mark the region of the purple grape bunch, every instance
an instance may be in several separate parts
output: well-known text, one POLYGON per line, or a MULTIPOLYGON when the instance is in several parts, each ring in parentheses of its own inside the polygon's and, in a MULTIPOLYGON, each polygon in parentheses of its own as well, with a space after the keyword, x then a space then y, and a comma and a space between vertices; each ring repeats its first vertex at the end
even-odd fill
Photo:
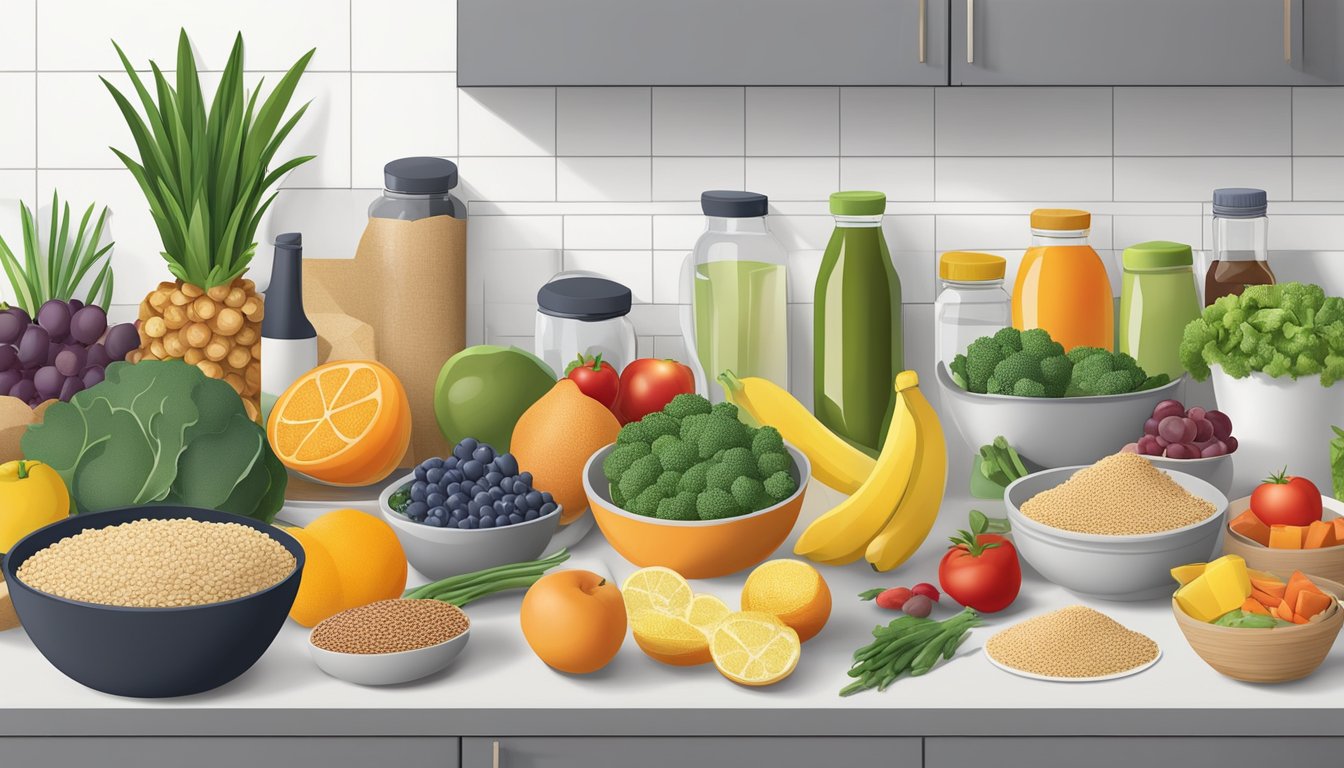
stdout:
POLYGON ((124 360, 127 354, 139 346, 139 335, 133 323, 124 323, 108 327, 106 310, 96 305, 87 305, 77 299, 67 301, 52 299, 39 306, 35 322, 23 309, 13 306, 0 310, 0 393, 15 397, 33 406, 52 398, 68 401, 77 393, 103 381, 106 366, 112 362, 124 360))
POLYGON ((1144 424, 1144 434, 1136 442, 1125 445, 1125 450, 1143 455, 1164 457, 1172 459, 1190 459, 1209 458, 1234 453, 1239 445, 1232 433, 1232 422, 1226 414, 1217 410, 1207 410, 1198 406, 1187 409, 1178 400, 1164 400, 1158 404, 1144 424))

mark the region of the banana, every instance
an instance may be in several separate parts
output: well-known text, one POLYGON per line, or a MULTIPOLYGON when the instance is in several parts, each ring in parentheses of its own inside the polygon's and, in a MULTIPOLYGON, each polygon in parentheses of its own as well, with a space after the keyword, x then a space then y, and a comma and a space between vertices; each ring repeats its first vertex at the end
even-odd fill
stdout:
POLYGON ((917 388, 909 388, 899 400, 897 408, 903 407, 911 414, 918 437, 918 451, 912 482, 885 526, 868 544, 864 556, 876 571, 885 572, 900 566, 917 550, 927 537, 941 506, 947 478, 947 460, 944 434, 936 412, 917 388))
POLYGON ((813 477, 829 486, 846 494, 854 494, 873 471, 875 464, 874 460, 830 431, 805 407, 786 390, 764 378, 750 377, 739 379, 729 370, 718 377, 729 399, 759 424, 772 426, 779 430, 783 438, 803 452, 811 463, 813 477))
POLYGON ((795 546, 795 553, 818 562, 837 565, 853 562, 864 556, 868 543, 886 527, 906 494, 916 466, 920 445, 919 424, 915 411, 906 404, 912 393, 927 405, 918 392, 918 375, 913 371, 904 371, 895 378, 896 402, 891 426, 873 470, 857 490, 847 499, 818 518, 806 528, 795 546))

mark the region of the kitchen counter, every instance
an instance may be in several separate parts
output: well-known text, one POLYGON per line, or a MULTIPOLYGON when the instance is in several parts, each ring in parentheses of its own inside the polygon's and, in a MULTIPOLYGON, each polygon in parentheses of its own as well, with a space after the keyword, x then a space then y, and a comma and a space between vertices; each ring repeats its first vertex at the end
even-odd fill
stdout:
MULTIPOLYGON (((1278 686, 1246 685, 1218 675, 1195 655, 1180 634, 1167 602, 1090 604, 1160 643, 1164 656, 1152 669, 1128 678, 1103 683, 1065 684, 1028 680, 994 669, 981 653, 990 634, 1020 619, 1082 601, 1028 571, 1017 603, 973 633, 956 658, 922 678, 902 679, 886 691, 839 698, 851 652, 869 641, 871 628, 896 616, 855 597, 862 589, 936 581, 936 566, 947 536, 973 506, 998 516, 1002 506, 952 495, 943 506, 938 526, 912 561, 893 574, 874 575, 864 563, 822 570, 834 596, 834 611, 823 633, 805 645, 796 673, 780 684, 762 689, 739 688, 710 667, 667 667, 646 657, 630 638, 608 668, 587 677, 566 676, 546 668, 528 649, 516 623, 519 594, 492 598, 469 607, 474 629, 467 649, 452 667, 426 680, 391 688, 363 688, 325 676, 308 658, 305 629, 288 623, 259 664, 234 682, 205 694, 173 700, 133 700, 96 693, 62 676, 41 657, 21 630, 0 634, 0 661, 6 694, 0 736, 254 735, 337 736, 748 736, 1228 736, 1344 733, 1344 647, 1338 645, 1312 678, 1278 686)), ((590 568, 622 580, 631 570, 595 529, 576 549, 568 566, 590 568)), ((697 592, 712 592, 735 606, 744 574, 692 583, 697 592)), ((797 530, 841 496, 814 482, 797 530)), ((935 616, 950 616, 954 608, 941 607, 935 616)), ((778 555, 791 553, 792 539, 778 555)))

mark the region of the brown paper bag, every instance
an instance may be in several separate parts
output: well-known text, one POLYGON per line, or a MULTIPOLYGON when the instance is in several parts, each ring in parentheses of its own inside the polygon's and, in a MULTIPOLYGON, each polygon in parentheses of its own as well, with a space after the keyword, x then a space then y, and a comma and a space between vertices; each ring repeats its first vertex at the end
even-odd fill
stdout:
POLYGON ((304 306, 319 336, 319 361, 350 359, 376 359, 391 369, 406 389, 411 403, 412 423, 411 447, 403 463, 417 463, 431 457, 446 455, 447 447, 437 424, 434 409, 434 388, 441 365, 465 346, 466 298, 466 221, 448 216, 436 216, 414 221, 370 218, 353 259, 304 259, 304 306))

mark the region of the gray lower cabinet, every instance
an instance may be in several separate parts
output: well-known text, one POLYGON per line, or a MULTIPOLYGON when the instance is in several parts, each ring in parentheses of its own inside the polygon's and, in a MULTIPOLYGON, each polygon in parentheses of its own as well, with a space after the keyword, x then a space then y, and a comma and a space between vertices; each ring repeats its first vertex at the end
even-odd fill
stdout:
POLYGON ((947 0, 607 0, 458 0, 458 84, 462 86, 740 85, 947 85, 947 0))
POLYGON ((917 738, 818 737, 812 738, 731 737, 503 737, 499 739, 465 738, 462 744, 462 768, 667 768, 745 768, 749 766, 768 766, 772 768, 921 768, 921 741, 917 738))
POLYGON ((1011 0, 950 0, 951 85, 1319 85, 1344 83, 1344 0, 1011 0))
POLYGON ((925 739, 925 768, 966 768, 970 766, 991 766, 1001 768, 1132 768, 1136 766, 1178 766, 1182 768, 1263 768, 1267 766, 1291 766, 1295 768, 1338 768, 1344 764, 1344 737, 1290 737, 1257 736, 1253 737, 1027 737, 993 738, 965 737, 925 739))
POLYGON ((0 737, 0 766, 20 768, 80 768, 87 765, 102 768, 238 768, 243 765, 269 768, 368 768, 372 766, 394 766, 398 768, 459 768, 459 739, 442 737, 61 737, 0 737))

